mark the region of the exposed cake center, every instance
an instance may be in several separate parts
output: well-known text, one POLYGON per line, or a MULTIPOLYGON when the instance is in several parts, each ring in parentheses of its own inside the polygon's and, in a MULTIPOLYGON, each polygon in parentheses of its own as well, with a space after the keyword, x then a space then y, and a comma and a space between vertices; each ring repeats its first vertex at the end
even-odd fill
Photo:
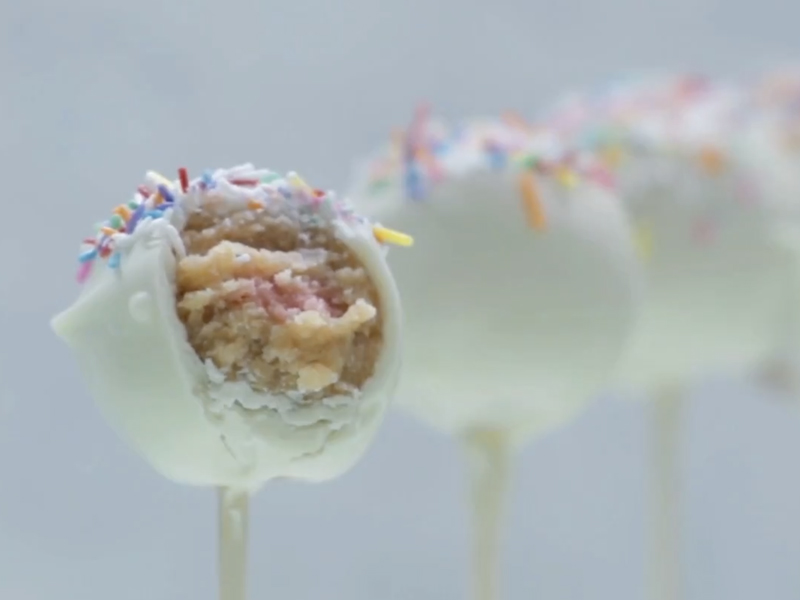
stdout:
POLYGON ((255 390, 274 393, 300 392, 307 401, 335 395, 353 395, 372 374, 383 342, 378 292, 358 258, 327 226, 304 226, 286 217, 271 215, 266 211, 217 214, 207 209, 191 215, 181 236, 188 254, 177 266, 177 312, 187 331, 190 344, 202 360, 209 360, 231 381, 245 381, 255 390))

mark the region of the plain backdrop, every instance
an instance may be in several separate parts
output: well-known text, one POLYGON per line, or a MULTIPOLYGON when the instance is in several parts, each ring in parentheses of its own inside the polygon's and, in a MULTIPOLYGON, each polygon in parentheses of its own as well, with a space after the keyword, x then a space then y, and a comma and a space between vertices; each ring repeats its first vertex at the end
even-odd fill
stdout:
MULTIPOLYGON (((73 300, 76 244, 110 208, 126 198, 149 167, 169 174, 185 164, 191 171, 252 161, 279 170, 295 169, 318 187, 345 188, 354 159, 384 140, 390 128, 406 123, 417 100, 430 100, 443 115, 455 118, 513 108, 530 115, 569 87, 591 85, 626 71, 687 69, 733 77, 800 56, 799 7, 788 0, 556 1, 491 0, 365 0, 225 1, 2 0, 0 4, 0 287, 0 597, 4 600, 214 600, 214 495, 210 490, 183 488, 163 480, 115 438, 94 409, 67 349, 49 332, 48 318, 73 300)), ((467 597, 468 532, 460 451, 454 444, 401 414, 392 414, 369 456, 349 475, 328 485, 275 484, 254 499, 252 599, 453 600, 467 597)), ((511 600, 641 599, 644 595, 645 491, 648 444, 646 403, 605 397, 572 425, 530 446, 518 462, 505 556, 505 597, 511 600)), ((685 539, 690 600, 800 600, 800 413, 789 399, 759 393, 734 374, 717 374, 694 390, 685 430, 685 539)))

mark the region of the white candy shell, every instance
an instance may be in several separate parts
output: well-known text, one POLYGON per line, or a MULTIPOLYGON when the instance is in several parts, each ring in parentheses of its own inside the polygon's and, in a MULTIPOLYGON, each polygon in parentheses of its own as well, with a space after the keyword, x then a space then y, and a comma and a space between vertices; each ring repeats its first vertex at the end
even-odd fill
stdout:
POLYGON ((397 192, 371 197, 354 190, 350 195, 362 213, 390 223, 416 237, 414 253, 394 253, 389 261, 403 291, 407 325, 403 372, 398 394, 399 404, 439 430, 456 436, 478 426, 505 430, 519 442, 570 419, 601 390, 614 369, 633 326, 637 314, 640 269, 626 216, 614 194, 596 185, 582 183, 572 190, 538 176, 539 193, 548 222, 545 231, 534 231, 526 222, 516 174, 477 171, 439 184, 429 199, 415 201, 401 198, 397 192))
POLYGON ((163 235, 139 240, 125 256, 117 271, 100 262, 76 303, 53 320, 52 326, 75 353, 93 397, 112 426, 162 475, 178 483, 254 489, 273 478, 284 477, 320 481, 339 476, 359 460, 372 440, 385 414, 397 379, 400 359, 401 310, 398 292, 381 249, 366 226, 353 227, 337 222, 337 233, 357 255, 373 279, 380 294, 384 329, 384 347, 373 376, 366 384, 359 399, 333 398, 309 407, 298 407, 284 398, 251 398, 271 405, 256 412, 230 409, 213 398, 215 387, 208 372, 190 346, 175 310, 174 287, 175 258, 163 235))

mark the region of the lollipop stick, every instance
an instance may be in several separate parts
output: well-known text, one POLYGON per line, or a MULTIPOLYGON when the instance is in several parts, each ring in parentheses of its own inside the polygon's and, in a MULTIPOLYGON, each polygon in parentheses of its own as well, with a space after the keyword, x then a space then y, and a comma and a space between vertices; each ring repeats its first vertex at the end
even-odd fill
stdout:
POLYGON ((223 487, 218 489, 218 533, 219 571, 219 600, 246 600, 247 593, 246 584, 249 508, 249 493, 241 490, 223 487))
POLYGON ((679 517, 679 460, 680 424, 683 401, 681 391, 676 388, 665 388, 658 393, 653 404, 653 438, 651 480, 651 550, 650 557, 651 597, 655 600, 677 600, 681 597, 680 532, 681 521, 679 517))
POLYGON ((509 486, 511 454, 507 438, 503 433, 495 431, 481 431, 468 435, 465 440, 469 463, 474 543, 473 556, 474 596, 475 600, 498 600, 498 590, 499 554, 503 512, 509 486))

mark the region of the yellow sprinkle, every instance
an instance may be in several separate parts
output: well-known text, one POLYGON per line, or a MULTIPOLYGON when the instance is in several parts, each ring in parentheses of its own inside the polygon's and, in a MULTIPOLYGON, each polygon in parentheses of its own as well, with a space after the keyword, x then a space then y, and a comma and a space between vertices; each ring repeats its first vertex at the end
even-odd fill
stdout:
POLYGON ((610 168, 616 168, 622 163, 624 156, 624 150, 619 146, 610 146, 603 149, 600 153, 603 159, 610 168))
POLYGON ((652 257, 654 241, 653 240, 652 227, 647 223, 641 222, 634 225, 633 236, 633 241, 639 258, 644 262, 649 262, 652 257))
POLYGON ((701 150, 699 157, 699 161, 701 166, 706 173, 713 175, 719 174, 724 167, 724 156, 717 148, 709 147, 701 150))
POLYGON ((400 151, 403 147, 405 143, 405 131, 399 128, 395 128, 391 133, 391 139, 392 145, 395 150, 400 151))
POLYGON ((384 244, 390 244, 400 246, 409 247, 413 245, 414 241, 412 237, 406 234, 379 226, 373 226, 373 234, 377 241, 384 244))
POLYGON ((292 173, 287 176, 287 180, 291 183, 297 187, 303 188, 307 190, 311 190, 312 188, 296 173, 292 173))
MULTIPOLYGON (((163 185, 169 188, 172 186, 172 182, 165 177, 159 173, 152 171, 148 171, 146 175, 147 179, 151 179, 155 180, 158 184, 163 185)), ((153 197, 153 202, 154 206, 160 205, 164 200, 157 189, 153 197)))
POLYGON ((428 147, 424 146, 421 146, 417 148, 416 147, 415 152, 416 158, 422 162, 429 163, 434 160, 433 155, 428 147))
POLYGON ((171 188, 172 182, 168 179, 159 173, 152 171, 147 172, 147 177, 157 180, 161 184, 171 188))
POLYGON ((502 116, 503 120, 510 126, 526 132, 531 131, 531 126, 520 114, 515 111, 506 111, 502 116))
POLYGON ((123 220, 127 222, 131 216, 132 212, 128 207, 124 205, 120 205, 114 209, 114 213, 120 216, 123 220))
POLYGON ((119 233, 119 231, 113 228, 107 226, 103 226, 101 229, 102 233, 107 236, 111 236, 117 233, 119 233))
POLYGON ((262 209, 265 207, 263 203, 257 200, 253 199, 251 199, 248 203, 248 208, 252 210, 255 210, 262 209))
POLYGON ((439 164, 430 149, 424 146, 421 146, 416 149, 416 158, 426 166, 426 168, 430 170, 432 174, 442 172, 439 164))
POLYGON ((783 134, 782 139, 784 148, 790 152, 797 152, 800 148, 800 130, 796 127, 787 129, 783 134))
POLYGON ((547 227, 547 221, 546 216, 536 184, 534 174, 530 171, 526 170, 520 175, 519 184, 523 207, 527 220, 528 225, 533 229, 539 231, 544 231, 547 227))
POLYGON ((559 182, 563 185, 568 188, 573 188, 577 185, 578 181, 576 174, 573 171, 566 167, 560 167, 557 171, 556 176, 559 182))

